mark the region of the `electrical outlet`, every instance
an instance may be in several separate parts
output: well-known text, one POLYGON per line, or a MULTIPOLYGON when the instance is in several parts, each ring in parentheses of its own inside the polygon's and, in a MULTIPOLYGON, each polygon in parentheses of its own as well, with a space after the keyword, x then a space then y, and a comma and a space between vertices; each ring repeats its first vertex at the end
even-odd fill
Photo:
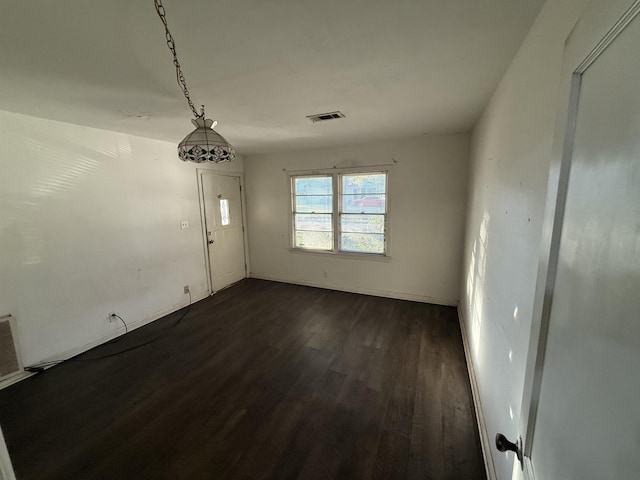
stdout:
POLYGON ((184 290, 184 294, 188 294, 190 292, 189 285, 185 285, 183 288, 184 290))
POLYGON ((117 320, 117 315, 115 311, 113 311, 108 313, 108 318, 110 322, 116 322, 117 320))

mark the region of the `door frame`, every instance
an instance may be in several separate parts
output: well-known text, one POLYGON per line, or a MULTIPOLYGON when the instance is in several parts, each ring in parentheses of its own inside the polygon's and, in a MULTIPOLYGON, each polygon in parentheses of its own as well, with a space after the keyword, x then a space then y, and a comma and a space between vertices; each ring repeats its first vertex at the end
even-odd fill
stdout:
POLYGON ((582 76, 597 59, 640 13, 640 0, 598 0, 590 3, 565 42, 561 85, 548 181, 547 192, 530 335, 524 382, 519 430, 521 434, 524 463, 525 479, 534 480, 535 475, 531 458, 540 394, 553 296, 567 193, 569 182, 575 130, 578 110, 582 76))
POLYGON ((1 427, 0 428, 0 479, 5 480, 16 480, 15 474, 12 465, 10 457, 3 434, 1 427))
POLYGON ((214 175, 222 177, 234 177, 239 179, 240 189, 241 211, 241 218, 243 234, 243 248, 245 260, 245 278, 249 277, 250 267, 249 260, 248 241, 246 223, 246 207, 244 181, 244 174, 241 172, 226 172, 203 168, 196 168, 201 220, 201 229, 205 271, 209 295, 215 294, 217 290, 215 291, 211 275, 211 260, 209 250, 206 224, 205 203, 203 180, 204 176, 214 175))

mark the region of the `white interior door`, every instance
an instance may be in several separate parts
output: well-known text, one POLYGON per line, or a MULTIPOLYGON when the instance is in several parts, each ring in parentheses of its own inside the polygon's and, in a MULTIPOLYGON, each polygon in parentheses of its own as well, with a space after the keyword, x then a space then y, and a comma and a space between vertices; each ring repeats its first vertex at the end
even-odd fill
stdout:
POLYGON ((530 476, 540 479, 585 480, 628 480, 640 478, 640 271, 640 22, 637 16, 640 6, 636 0, 626 14, 584 61, 574 75, 570 118, 559 176, 558 197, 548 274, 543 280, 545 287, 541 340, 542 361, 538 363, 530 406, 532 411, 526 428, 525 453, 529 458, 530 476))
POLYGON ((240 180, 239 176, 232 176, 204 173, 201 176, 209 266, 212 291, 218 291, 246 277, 246 269, 241 199, 240 180))

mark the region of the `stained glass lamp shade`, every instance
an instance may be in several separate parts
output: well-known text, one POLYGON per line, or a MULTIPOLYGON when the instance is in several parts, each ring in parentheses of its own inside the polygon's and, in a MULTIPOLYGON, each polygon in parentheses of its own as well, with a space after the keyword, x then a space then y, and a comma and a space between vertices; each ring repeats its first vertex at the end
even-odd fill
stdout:
POLYGON ((232 146, 223 137, 213 130, 214 122, 210 119, 205 119, 204 116, 190 120, 197 128, 190 133, 182 140, 178 146, 178 156, 183 161, 189 161, 197 163, 210 162, 216 163, 227 162, 231 162, 235 160, 235 152, 232 146))

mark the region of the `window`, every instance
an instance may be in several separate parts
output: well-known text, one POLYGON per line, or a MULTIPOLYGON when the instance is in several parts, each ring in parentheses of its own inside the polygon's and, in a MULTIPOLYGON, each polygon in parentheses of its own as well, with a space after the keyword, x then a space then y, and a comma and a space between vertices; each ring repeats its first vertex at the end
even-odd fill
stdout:
POLYGON ((329 251, 333 249, 333 181, 332 176, 298 176, 293 178, 293 203, 294 247, 300 248, 329 251))
POLYGON ((230 224, 228 199, 220 199, 220 204, 221 222, 222 226, 226 226, 230 224))
POLYGON ((341 193, 340 234, 339 245, 341 251, 385 254, 386 195, 386 173, 368 173, 360 174, 341 175, 341 193))
POLYGON ((343 173, 291 176, 293 228, 292 241, 294 248, 331 252, 386 254, 387 179, 387 172, 368 172, 366 173, 343 173))

